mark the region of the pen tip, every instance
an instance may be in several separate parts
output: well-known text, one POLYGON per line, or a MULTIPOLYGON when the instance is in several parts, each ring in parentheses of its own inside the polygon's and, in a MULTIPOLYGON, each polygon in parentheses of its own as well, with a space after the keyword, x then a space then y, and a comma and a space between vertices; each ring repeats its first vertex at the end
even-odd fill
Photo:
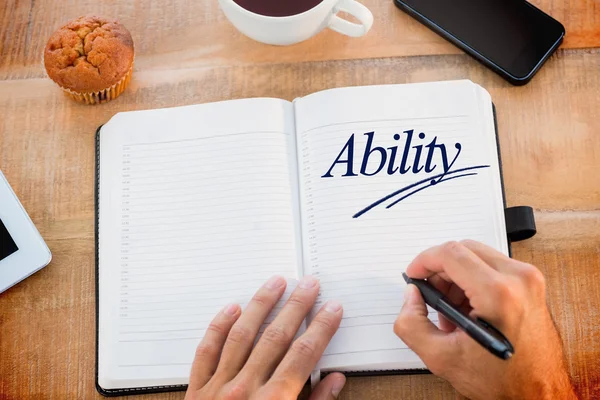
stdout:
POLYGON ((506 360, 510 359, 513 355, 513 353, 507 350, 508 351, 505 351, 503 355, 503 359, 506 360))

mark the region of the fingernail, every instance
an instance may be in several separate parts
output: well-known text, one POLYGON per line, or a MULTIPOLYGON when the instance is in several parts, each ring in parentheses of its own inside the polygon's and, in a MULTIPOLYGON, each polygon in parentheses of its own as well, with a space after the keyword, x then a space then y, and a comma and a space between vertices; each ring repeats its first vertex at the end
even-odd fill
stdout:
POLYGON ((310 289, 315 287, 317 283, 317 279, 314 277, 309 275, 302 278, 298 285, 301 288, 306 289, 310 289))
POLYGON ((285 284, 285 280, 283 277, 279 276, 272 276, 265 285, 266 288, 271 289, 276 289, 284 285, 285 284))
POLYGON ((331 313, 335 313, 339 312, 342 308, 342 306, 340 302, 333 300, 331 300, 327 302, 324 307, 324 310, 331 313))
POLYGON ((408 302, 415 298, 416 291, 417 293, 419 289, 413 284, 409 284, 406 288, 404 294, 404 298, 405 302, 408 302))
POLYGON ((345 386, 346 380, 345 375, 344 377, 343 375, 334 381, 331 391, 332 396, 337 399, 344 386, 345 386))
POLYGON ((237 305, 239 304, 230 304, 226 306, 223 311, 226 315, 232 316, 236 314, 239 306, 237 305))

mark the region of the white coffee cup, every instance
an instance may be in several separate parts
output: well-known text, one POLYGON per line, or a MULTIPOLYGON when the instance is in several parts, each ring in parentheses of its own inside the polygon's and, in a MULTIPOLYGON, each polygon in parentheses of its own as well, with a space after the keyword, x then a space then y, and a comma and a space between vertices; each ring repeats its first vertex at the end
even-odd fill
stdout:
POLYGON ((371 27, 373 22, 373 16, 369 9, 355 0, 324 0, 314 7, 299 14, 281 17, 275 16, 267 16, 254 13, 240 6, 232 0, 219 0, 219 4, 227 17, 234 26, 245 35, 257 41, 274 45, 288 45, 300 42, 310 38, 327 27, 333 30, 351 37, 359 37, 365 35, 371 27), (341 18, 336 15, 341 10, 357 18, 360 24, 354 23, 341 18))

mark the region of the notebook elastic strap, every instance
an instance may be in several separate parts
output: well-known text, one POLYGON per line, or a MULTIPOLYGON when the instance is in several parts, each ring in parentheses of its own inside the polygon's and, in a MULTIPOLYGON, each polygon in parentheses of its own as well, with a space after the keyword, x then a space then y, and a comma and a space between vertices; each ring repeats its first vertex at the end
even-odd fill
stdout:
POLYGON ((537 233, 534 214, 532 207, 526 206, 517 206, 513 207, 505 208, 505 217, 507 234, 510 241, 513 242, 524 240, 532 237, 537 233))

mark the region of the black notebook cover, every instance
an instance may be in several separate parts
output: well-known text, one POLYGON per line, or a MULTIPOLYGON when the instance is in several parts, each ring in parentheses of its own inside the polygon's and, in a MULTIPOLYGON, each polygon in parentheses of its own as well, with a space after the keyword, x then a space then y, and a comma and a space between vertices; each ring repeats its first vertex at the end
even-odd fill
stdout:
MULTIPOLYGON (((99 263, 98 231, 99 205, 98 201, 99 189, 100 165, 100 126, 96 132, 96 163, 95 186, 95 228, 96 286, 96 388, 101 395, 112 397, 126 395, 164 392, 173 391, 183 391, 187 389, 187 385, 155 386, 136 388, 110 389, 105 389, 100 386, 98 382, 98 356, 99 348, 98 344, 99 336, 99 263)), ((420 374, 430 374, 431 372, 426 369, 404 369, 402 370, 371 370, 343 372, 347 376, 399 375, 420 374)), ((497 147, 498 151, 498 158, 504 207, 506 208, 505 190, 502 169, 502 165, 495 106, 492 104, 497 147)), ((511 237, 507 237, 509 253, 512 257, 511 242, 523 239, 517 232, 511 240, 511 237)), ((507 231, 516 231, 511 227, 507 227, 507 231)), ((533 227, 528 227, 535 232, 535 224, 533 227)))
POLYGON ((102 125, 96 131, 95 139, 96 153, 95 184, 95 261, 96 265, 95 269, 96 311, 96 363, 95 382, 97 391, 103 396, 112 397, 127 395, 153 393, 176 391, 183 391, 187 389, 187 385, 158 386, 134 388, 110 389, 106 389, 101 387, 98 380, 99 368, 98 360, 99 350, 99 245, 99 195, 100 161, 100 132, 102 125))

